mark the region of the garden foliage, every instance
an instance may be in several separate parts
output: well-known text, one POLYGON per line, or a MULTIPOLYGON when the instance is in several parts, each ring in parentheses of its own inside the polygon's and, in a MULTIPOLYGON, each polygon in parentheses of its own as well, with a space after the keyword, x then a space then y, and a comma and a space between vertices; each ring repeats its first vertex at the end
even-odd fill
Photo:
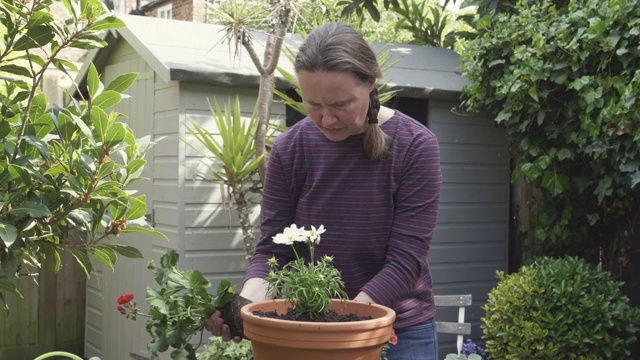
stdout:
POLYGON ((149 305, 148 319, 146 325, 146 329, 152 339, 147 346, 148 350, 155 356, 172 348, 171 358, 181 360, 195 360, 198 346, 194 346, 190 341, 193 336, 203 331, 207 321, 216 309, 221 308, 230 301, 235 291, 235 287, 227 280, 222 280, 219 284, 215 295, 208 293, 210 283, 199 270, 181 270, 177 268, 179 256, 175 250, 170 250, 161 257, 159 269, 152 260, 147 267, 154 273, 154 279, 160 287, 156 289, 147 286, 146 301, 149 305))
POLYGON ((100 36, 104 31, 125 27, 124 23, 105 10, 100 0, 35 0, 31 2, 2 0, 0 7, 0 35, 4 38, 0 48, 0 137, 1 147, 0 177, 0 290, 22 296, 17 278, 37 275, 42 258, 50 257, 56 272, 60 267, 60 252, 65 251, 73 255, 88 276, 92 269, 92 257, 112 268, 119 254, 128 257, 142 257, 138 249, 111 241, 120 234, 128 232, 142 232, 164 236, 150 228, 145 220, 146 200, 144 195, 136 196, 129 186, 140 179, 145 163, 143 156, 153 143, 148 136, 137 140, 128 125, 119 121, 124 115, 110 109, 127 96, 122 93, 134 83, 137 73, 122 74, 108 84, 103 84, 93 64, 88 69, 85 88, 77 88, 78 99, 73 99, 67 107, 49 103, 41 88, 45 73, 54 68, 70 75, 78 71, 74 64, 60 58, 60 52, 67 48, 94 49, 107 45, 100 36), (67 12, 67 19, 54 18, 51 9, 54 5, 67 12))
POLYGON ((568 257, 558 259, 544 257, 510 275, 498 272, 499 283, 489 294, 487 303, 483 308, 486 312, 482 325, 487 352, 495 359, 630 359, 630 345, 637 340, 635 335, 640 329, 640 308, 629 306, 629 300, 620 290, 621 283, 615 282, 610 273, 593 267, 580 258, 568 257))
POLYGON ((505 127, 515 156, 518 160, 512 180, 522 175, 526 182, 541 190, 541 196, 532 198, 530 205, 539 208, 531 217, 531 233, 535 238, 539 252, 547 255, 568 253, 597 259, 600 250, 622 251, 617 254, 604 252, 604 266, 618 258, 623 266, 629 261, 624 242, 614 242, 630 235, 629 229, 638 214, 640 171, 640 69, 640 2, 623 0, 573 0, 564 2, 538 1, 519 1, 513 11, 478 23, 482 36, 468 43, 468 50, 462 57, 462 72, 472 83, 463 90, 465 110, 487 110, 497 123, 505 127))

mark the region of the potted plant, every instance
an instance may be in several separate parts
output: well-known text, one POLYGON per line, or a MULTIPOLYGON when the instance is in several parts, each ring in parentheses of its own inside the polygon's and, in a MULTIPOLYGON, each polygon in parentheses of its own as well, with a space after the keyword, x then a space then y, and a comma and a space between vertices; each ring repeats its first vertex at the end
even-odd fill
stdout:
POLYGON ((273 258, 268 262, 274 267, 267 278, 269 285, 268 291, 275 300, 250 303, 244 306, 241 311, 245 336, 251 340, 256 360, 267 359, 296 359, 319 360, 323 359, 344 360, 358 359, 367 360, 380 359, 384 344, 390 340, 395 313, 392 309, 380 305, 349 301, 343 289, 343 282, 339 271, 332 266, 333 257, 325 256, 315 261, 315 244, 320 243, 320 236, 325 230, 322 224, 317 230, 314 226, 310 231, 298 227, 294 224, 273 238, 273 242, 291 246, 297 258, 280 269, 276 267, 277 259, 273 258), (295 246, 299 242, 304 242, 309 248, 311 261, 307 262, 299 256, 295 246))
MULTIPOLYGON (((296 260, 286 265, 281 269, 275 268, 276 258, 269 261, 275 267, 267 279, 270 283, 269 291, 274 300, 251 303, 234 292, 234 287, 225 279, 219 285, 215 296, 206 291, 211 285, 198 270, 181 270, 177 267, 179 256, 173 249, 162 256, 159 268, 151 261, 149 267, 161 288, 155 289, 147 288, 146 300, 150 307, 148 315, 140 312, 131 294, 125 294, 118 299, 117 310, 128 318, 135 320, 139 315, 148 317, 146 328, 152 338, 147 347, 155 356, 172 348, 171 358, 195 360, 197 346, 193 346, 191 337, 202 331, 207 320, 216 309, 221 309, 223 318, 233 334, 248 338, 251 342, 255 359, 329 359, 336 360, 345 359, 380 360, 384 345, 392 339, 392 326, 396 315, 392 309, 379 305, 346 300, 341 274, 332 266, 332 257, 325 256, 318 260, 308 263, 296 253, 296 260)), ((320 236, 325 230, 323 226, 309 230, 293 225, 274 237, 274 242, 293 246, 301 241, 308 245, 313 259, 316 244, 320 242, 320 236)))

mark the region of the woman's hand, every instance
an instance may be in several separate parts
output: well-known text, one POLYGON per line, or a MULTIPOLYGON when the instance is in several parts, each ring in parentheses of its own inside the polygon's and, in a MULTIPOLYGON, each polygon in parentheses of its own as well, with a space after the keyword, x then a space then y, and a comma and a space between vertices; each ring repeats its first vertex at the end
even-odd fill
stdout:
MULTIPOLYGON (((253 302, 256 301, 261 301, 268 300, 267 292, 268 284, 264 279, 257 278, 253 278, 246 281, 240 294, 243 297, 253 302)), ((223 341, 228 341, 232 340, 237 343, 243 340, 237 336, 232 338, 229 326, 225 324, 220 311, 216 310, 208 320, 205 325, 205 328, 212 333, 212 335, 221 337, 223 341)))

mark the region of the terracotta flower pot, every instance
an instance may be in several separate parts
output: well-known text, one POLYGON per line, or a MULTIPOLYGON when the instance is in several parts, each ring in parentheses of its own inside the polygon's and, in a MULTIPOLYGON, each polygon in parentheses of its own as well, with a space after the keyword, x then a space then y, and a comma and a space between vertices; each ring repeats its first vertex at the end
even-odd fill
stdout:
POLYGON ((289 305, 282 300, 257 302, 246 305, 241 309, 244 327, 244 334, 251 340, 256 360, 294 359, 315 360, 329 359, 334 360, 379 360, 381 356, 382 346, 389 340, 396 313, 390 308, 380 305, 349 301, 345 310, 340 300, 334 300, 331 308, 340 314, 347 314, 352 313, 362 317, 371 316, 370 320, 347 322, 312 322, 292 321, 255 316, 253 311, 271 311, 275 310, 280 314, 286 313, 289 305))

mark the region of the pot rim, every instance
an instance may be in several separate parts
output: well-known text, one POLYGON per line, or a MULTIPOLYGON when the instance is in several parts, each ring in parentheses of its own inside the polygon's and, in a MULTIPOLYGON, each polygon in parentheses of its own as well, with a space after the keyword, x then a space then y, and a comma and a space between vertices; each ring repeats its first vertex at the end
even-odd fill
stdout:
POLYGON ((372 319, 346 322, 320 322, 287 320, 262 317, 253 314, 254 311, 272 307, 274 305, 281 308, 286 301, 283 299, 275 299, 249 303, 241 308, 241 316, 245 321, 250 318, 252 322, 259 323, 264 325, 269 324, 277 328, 279 324, 291 326, 296 326, 299 328, 312 327, 319 331, 334 331, 339 328, 343 329, 347 327, 351 330, 370 329, 386 327, 392 325, 395 320, 396 314, 394 310, 388 307, 379 304, 358 302, 353 300, 347 300, 347 310, 342 310, 342 301, 337 299, 332 299, 332 308, 340 313, 355 313, 360 316, 372 316, 372 319), (364 311, 373 310, 374 314, 369 314, 364 311))

